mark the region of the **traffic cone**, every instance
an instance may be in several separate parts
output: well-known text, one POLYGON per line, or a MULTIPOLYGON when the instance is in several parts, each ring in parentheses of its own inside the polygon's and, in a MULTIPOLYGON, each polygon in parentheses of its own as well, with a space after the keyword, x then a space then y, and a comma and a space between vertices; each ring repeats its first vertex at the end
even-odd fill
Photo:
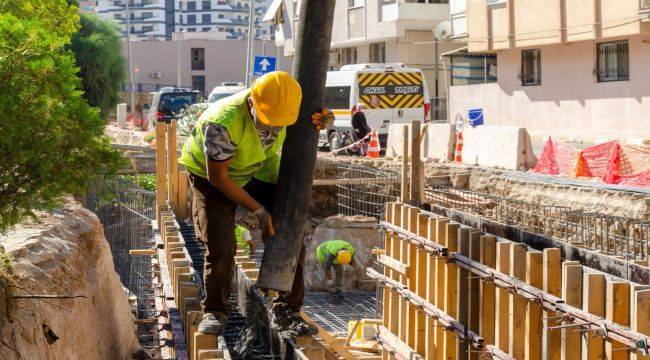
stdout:
POLYGON ((462 132, 459 131, 457 134, 457 138, 455 150, 454 162, 462 162, 462 158, 463 140, 462 132))
POLYGON ((373 130, 371 134, 370 141, 367 152, 366 157, 369 158, 378 158, 380 155, 380 145, 377 131, 373 130))

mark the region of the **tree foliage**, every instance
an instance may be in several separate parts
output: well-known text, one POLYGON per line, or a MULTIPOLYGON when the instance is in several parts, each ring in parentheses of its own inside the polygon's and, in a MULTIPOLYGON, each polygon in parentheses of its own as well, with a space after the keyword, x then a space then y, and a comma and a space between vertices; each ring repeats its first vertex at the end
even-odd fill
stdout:
POLYGON ((72 37, 71 48, 75 55, 76 62, 80 69, 79 74, 81 78, 85 97, 90 105, 100 108, 102 117, 106 117, 109 111, 116 106, 119 100, 118 94, 119 88, 125 77, 125 61, 121 52, 120 32, 114 23, 100 19, 96 14, 82 14, 80 18, 81 24, 79 31, 72 37))
POLYGON ((68 6, 65 0, 3 0, 0 5, 0 159, 0 232, 37 210, 49 209, 58 205, 62 195, 66 193, 78 194, 85 188, 96 173, 114 171, 120 162, 120 156, 111 148, 109 140, 103 135, 104 123, 99 117, 97 109, 90 107, 82 96, 81 82, 77 75, 74 55, 66 48, 78 25, 77 8, 68 6))

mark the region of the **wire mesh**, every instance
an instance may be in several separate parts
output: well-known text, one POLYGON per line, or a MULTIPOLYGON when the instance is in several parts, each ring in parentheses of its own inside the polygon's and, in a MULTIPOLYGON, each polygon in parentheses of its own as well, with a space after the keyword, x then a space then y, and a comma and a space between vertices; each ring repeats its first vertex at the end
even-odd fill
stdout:
POLYGON ((126 179, 118 177, 113 179, 100 178, 95 180, 87 195, 86 206, 98 216, 103 226, 105 236, 112 252, 115 269, 119 275, 122 283, 131 293, 137 297, 137 309, 139 318, 148 318, 155 315, 154 292, 152 281, 152 271, 151 256, 129 256, 129 249, 146 249, 152 247, 154 240, 151 221, 155 216, 155 193, 141 189, 138 185, 126 179))
POLYGON ((360 165, 341 162, 338 166, 338 179, 357 180, 346 183, 337 185, 337 201, 340 214, 347 215, 360 215, 378 218, 384 213, 386 203, 398 200, 400 189, 400 175, 396 173, 360 165))

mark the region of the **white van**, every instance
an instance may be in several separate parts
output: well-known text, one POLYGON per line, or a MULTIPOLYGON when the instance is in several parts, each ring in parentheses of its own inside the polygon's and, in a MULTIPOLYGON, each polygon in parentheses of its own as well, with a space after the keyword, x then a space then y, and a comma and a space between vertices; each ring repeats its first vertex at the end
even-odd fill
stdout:
POLYGON ((352 108, 358 104, 363 104, 366 108, 364 112, 368 126, 379 133, 380 142, 385 148, 389 124, 402 123, 407 124, 416 119, 425 120, 430 119, 430 99, 426 81, 421 70, 416 68, 408 68, 403 64, 365 64, 345 65, 338 71, 328 71, 324 99, 324 106, 332 110, 335 116, 334 125, 321 131, 319 139, 319 145, 329 145, 331 149, 335 149, 346 132, 350 138, 352 134, 352 108))
POLYGON ((242 82, 222 82, 221 86, 216 86, 211 92, 208 98, 207 102, 212 103, 216 102, 216 101, 234 94, 246 88, 242 82))

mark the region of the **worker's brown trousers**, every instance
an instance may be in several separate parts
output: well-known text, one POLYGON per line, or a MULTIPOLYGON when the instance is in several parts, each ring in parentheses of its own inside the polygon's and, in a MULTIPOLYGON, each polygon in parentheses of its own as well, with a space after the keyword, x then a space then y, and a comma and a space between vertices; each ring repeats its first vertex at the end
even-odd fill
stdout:
MULTIPOLYGON (((236 252, 235 223, 235 215, 236 205, 224 195, 206 179, 190 174, 190 180, 193 191, 193 201, 192 212, 196 235, 207 247, 204 266, 204 284, 206 296, 201 303, 204 312, 219 313, 228 313, 228 299, 234 273, 234 257, 236 252)), ((303 269, 305 254, 305 247, 303 243, 291 292, 281 297, 277 300, 299 310, 302 305, 304 297, 304 284, 303 269)), ((272 214, 276 185, 253 179, 243 188, 272 214)))

